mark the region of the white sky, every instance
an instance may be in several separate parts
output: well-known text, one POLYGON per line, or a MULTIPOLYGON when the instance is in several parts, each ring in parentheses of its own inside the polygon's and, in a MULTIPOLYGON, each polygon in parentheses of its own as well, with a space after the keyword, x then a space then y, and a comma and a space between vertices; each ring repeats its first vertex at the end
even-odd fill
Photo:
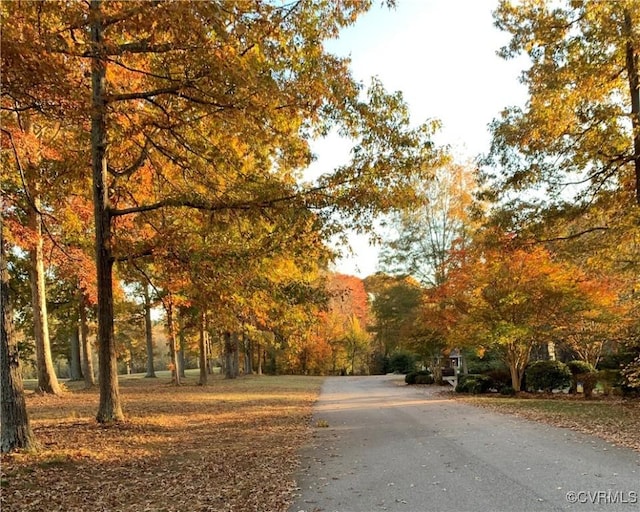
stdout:
MULTIPOLYGON (((429 118, 439 118, 444 125, 435 142, 452 146, 457 161, 465 161, 488 151, 490 139, 487 126, 507 106, 524 103, 526 90, 517 80, 526 64, 524 60, 504 61, 495 52, 509 41, 508 35, 494 27, 491 13, 498 0, 399 0, 395 11, 381 6, 381 0, 374 0, 374 6, 351 27, 344 31, 339 40, 327 44, 329 51, 342 56, 351 56, 354 78, 367 85, 373 75, 379 77, 388 91, 401 90, 410 108, 412 121, 418 124, 429 118)), ((355 255, 340 260, 334 268, 339 272, 365 277, 376 272, 377 248, 369 246, 366 237, 353 237, 352 245, 355 255)), ((319 159, 312 168, 327 170, 347 160, 349 147, 340 140, 330 139, 319 141, 313 148, 319 159)))

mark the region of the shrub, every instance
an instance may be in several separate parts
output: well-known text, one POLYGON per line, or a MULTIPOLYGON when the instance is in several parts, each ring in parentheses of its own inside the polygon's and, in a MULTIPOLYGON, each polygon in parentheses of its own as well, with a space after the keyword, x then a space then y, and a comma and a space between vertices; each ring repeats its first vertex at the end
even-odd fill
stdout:
POLYGON ((485 393, 489 391, 494 384, 489 376, 480 374, 469 374, 467 375, 460 375, 455 391, 461 393, 472 393, 474 394, 485 393))
POLYGON ((416 356, 413 353, 404 351, 399 351, 392 354, 389 360, 389 370, 392 372, 407 374, 414 371, 415 369, 416 356))
POLYGON ((510 371, 505 369, 495 369, 483 373, 483 374, 489 376, 492 382, 492 386, 498 390, 504 387, 511 386, 512 382, 510 371))
POLYGON ((567 365, 559 361, 537 361, 528 366, 526 371, 527 385, 529 389, 536 390, 541 390, 550 392, 554 389, 561 389, 571 384, 571 373, 567 365))
POLYGON ((585 361, 577 360, 572 360, 566 364, 572 374, 574 375, 592 372, 596 371, 594 367, 589 363, 585 361))
POLYGON ((390 365, 389 357, 379 352, 373 354, 371 360, 370 371, 372 375, 384 375, 391 372, 390 365))
POLYGON ((506 396, 514 396, 516 393, 515 389, 510 385, 507 385, 500 388, 500 394, 506 396))
POLYGON ((405 382, 410 385, 417 384, 433 384, 434 380, 431 374, 427 371, 419 371, 415 372, 411 372, 405 375, 405 382))
MULTIPOLYGON (((585 379, 581 376, 595 372, 595 368, 589 363, 584 361, 578 360, 568 361, 567 365, 572 375, 571 380, 571 384, 570 393, 577 393, 577 385, 579 381, 583 382, 583 389, 585 389, 584 386, 585 379)), ((595 381, 592 385, 595 386, 595 381)), ((590 390, 593 391, 593 386, 590 390)), ((587 394, 585 390, 585 397, 587 394)))
POLYGON ((616 369, 604 369, 597 372, 598 381, 601 383, 603 389, 603 393, 605 396, 609 396, 614 388, 620 388, 622 384, 622 378, 621 371, 616 369))
POLYGON ((576 380, 582 382, 583 386, 583 391, 585 398, 590 398, 595 388, 598 381, 597 373, 593 371, 591 372, 582 373, 575 376, 576 380))
POLYGON ((433 384, 434 380, 433 376, 427 373, 424 373, 420 372, 416 375, 415 382, 417 384, 433 384))

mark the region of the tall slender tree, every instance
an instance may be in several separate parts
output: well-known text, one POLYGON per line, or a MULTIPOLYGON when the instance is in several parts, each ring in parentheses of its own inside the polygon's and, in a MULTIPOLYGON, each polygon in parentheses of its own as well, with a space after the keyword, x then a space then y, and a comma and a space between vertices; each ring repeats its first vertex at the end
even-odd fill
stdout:
POLYGON ((0 350, 0 379, 1 407, 0 411, 2 419, 0 423, 1 432, 0 439, 0 451, 4 453, 20 449, 33 449, 37 447, 37 443, 30 426, 24 395, 24 390, 20 366, 19 351, 13 332, 13 313, 11 308, 9 288, 9 277, 5 249, 4 226, 3 217, 0 215, 0 303, 1 315, 0 350))

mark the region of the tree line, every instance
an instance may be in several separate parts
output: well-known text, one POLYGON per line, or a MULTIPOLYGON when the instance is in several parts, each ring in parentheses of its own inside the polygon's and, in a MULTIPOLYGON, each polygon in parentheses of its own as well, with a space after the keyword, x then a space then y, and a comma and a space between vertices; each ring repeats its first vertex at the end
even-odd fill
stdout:
MULTIPOLYGON (((46 280, 62 281, 77 304, 78 317, 96 315, 100 402, 96 420, 107 423, 124 419, 117 382, 117 346, 114 334, 115 308, 124 282, 152 286, 166 314, 173 369, 177 370, 178 311, 192 307, 201 324, 213 323, 226 334, 239 333, 246 324, 285 336, 303 323, 315 304, 321 303, 320 274, 334 255, 326 240, 347 228, 367 230, 373 217, 412 200, 412 175, 427 174, 441 155, 431 140, 436 124, 412 125, 400 93, 388 93, 376 79, 366 89, 351 77, 348 60, 329 54, 322 45, 369 8, 369 2, 294 2, 275 5, 270 2, 115 2, 95 0, 88 2, 11 2, 3 4, 2 100, 3 218, 3 259, 11 272, 20 265, 27 268, 39 387, 44 392, 59 393, 51 361, 46 280), (302 172, 314 158, 309 141, 336 129, 354 143, 350 161, 310 182, 302 172)), ((18 379, 15 338, 7 328, 2 337, 8 356, 2 377, 18 379)), ((13 319, 9 305, 3 301, 4 327, 13 319)), ((3 419, 17 414, 6 409, 3 419)))
POLYGON ((220 340, 225 370, 231 377, 243 361, 247 371, 264 360, 264 347, 279 351, 281 369, 303 373, 377 372, 398 349, 409 349, 437 374, 451 348, 495 356, 509 369, 513 389, 518 389, 530 360, 562 353, 596 365, 606 355, 618 355, 626 385, 637 388, 640 365, 640 327, 638 309, 640 122, 640 2, 498 2, 494 23, 512 37, 500 53, 505 59, 525 54, 531 64, 521 77, 530 94, 524 107, 508 107, 491 123, 492 148, 476 162, 459 164, 432 141, 438 122, 411 125, 401 93, 390 94, 374 79, 367 90, 350 76, 348 60, 329 55, 322 45, 369 8, 369 2, 295 2, 277 5, 267 2, 114 2, 94 0, 90 2, 3 3, 2 102, 3 224, 3 380, 3 451, 29 439, 29 429, 14 428, 14 438, 5 444, 5 418, 24 408, 13 321, 33 329, 40 390, 58 393, 51 361, 49 318, 64 318, 85 357, 83 372, 91 376, 87 326, 96 321, 100 399, 97 421, 107 423, 123 419, 117 383, 117 362, 124 334, 118 332, 130 312, 117 312, 129 290, 138 289, 146 323, 152 304, 163 308, 175 383, 180 383, 180 337, 187 323, 197 341, 201 385, 206 383, 212 336, 220 340), (326 273, 335 253, 326 241, 348 229, 365 232, 383 214, 390 229, 382 250, 380 273, 363 280, 326 273), (305 179, 304 170, 313 159, 309 141, 334 129, 354 143, 349 161, 311 181, 305 179), (50 315, 52 283, 66 308, 50 315), (5 297, 12 296, 18 307, 14 316, 5 297))

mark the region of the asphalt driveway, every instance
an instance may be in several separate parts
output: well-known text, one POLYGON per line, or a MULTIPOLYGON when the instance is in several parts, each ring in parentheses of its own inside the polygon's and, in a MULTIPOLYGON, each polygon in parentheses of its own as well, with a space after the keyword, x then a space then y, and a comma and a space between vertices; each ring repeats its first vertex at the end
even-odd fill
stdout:
POLYGON ((401 376, 327 377, 315 409, 313 425, 329 425, 315 428, 313 443, 301 452, 302 464, 297 476, 298 491, 290 512, 349 512, 402 511, 407 512, 522 511, 640 511, 640 453, 614 446, 591 436, 488 411, 448 399, 440 394, 437 387, 411 387, 404 385, 401 376))

